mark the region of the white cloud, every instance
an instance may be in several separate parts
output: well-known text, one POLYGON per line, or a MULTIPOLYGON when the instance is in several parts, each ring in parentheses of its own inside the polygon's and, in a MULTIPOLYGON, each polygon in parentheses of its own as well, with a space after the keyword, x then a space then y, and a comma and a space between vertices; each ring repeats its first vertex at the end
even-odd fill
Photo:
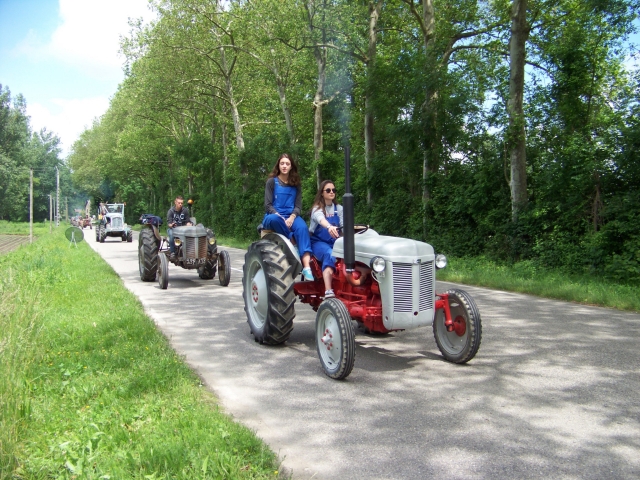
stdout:
POLYGON ((98 97, 94 98, 74 99, 69 100, 61 99, 52 99, 51 103, 55 106, 52 110, 39 103, 27 103, 27 113, 31 118, 31 126, 33 131, 39 131, 44 128, 57 134, 61 140, 62 156, 67 156, 73 143, 85 129, 91 127, 93 119, 102 116, 109 106, 109 100, 105 97, 98 97))
MULTIPOLYGON (((127 36, 130 30, 128 19, 143 18, 146 23, 156 16, 148 9, 148 0, 59 0, 60 23, 49 39, 44 39, 34 30, 29 31, 27 37, 20 42, 14 50, 15 54, 28 56, 36 62, 53 60, 65 66, 67 76, 78 75, 88 82, 92 82, 91 78, 118 82, 123 78, 122 66, 124 59, 119 53, 121 36, 127 36)), ((67 155, 73 143, 86 127, 91 126, 94 118, 99 117, 105 113, 109 105, 108 97, 116 93, 96 91, 91 98, 69 98, 37 99, 33 102, 27 101, 27 112, 31 117, 31 126, 35 132, 44 127, 58 135, 62 142, 63 156, 67 155)))
POLYGON ((127 19, 143 17, 147 19, 151 17, 147 0, 60 0, 60 15, 63 22, 53 34, 50 44, 46 47, 53 56, 74 65, 80 65, 100 71, 104 68, 120 68, 123 60, 118 53, 120 37, 128 34, 130 29, 127 19))

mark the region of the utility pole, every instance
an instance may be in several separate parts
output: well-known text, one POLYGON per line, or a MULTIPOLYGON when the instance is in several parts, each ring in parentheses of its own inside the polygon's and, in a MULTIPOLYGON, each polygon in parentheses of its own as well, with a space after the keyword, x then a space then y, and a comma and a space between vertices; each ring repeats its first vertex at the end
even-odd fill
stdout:
POLYGON ((33 243, 33 169, 30 169, 30 233, 29 235, 30 239, 30 243, 33 243))
POLYGON ((53 195, 49 194, 49 211, 50 229, 50 233, 52 233, 52 217, 53 213, 52 206, 52 196, 53 195))
POLYGON ((56 167, 56 227, 58 227, 60 218, 59 217, 59 209, 60 211, 59 204, 60 199, 59 178, 59 170, 57 166, 56 167))

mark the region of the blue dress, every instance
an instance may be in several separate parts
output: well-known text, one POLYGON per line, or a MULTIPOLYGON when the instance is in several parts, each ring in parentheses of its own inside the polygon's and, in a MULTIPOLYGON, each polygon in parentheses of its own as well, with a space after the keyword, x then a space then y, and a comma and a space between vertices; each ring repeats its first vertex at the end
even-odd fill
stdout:
POLYGON ((306 253, 312 254, 307 223, 297 215, 291 228, 286 226, 285 219, 289 217, 295 208, 295 202, 298 190, 295 186, 281 185, 277 177, 275 177, 274 196, 272 206, 279 214, 265 213, 262 224, 265 229, 272 230, 290 239, 294 237, 301 257, 306 253))
MULTIPOLYGON (((327 268, 332 268, 335 272, 335 257, 332 256, 332 249, 336 239, 330 235, 327 228, 318 224, 310 239, 313 254, 318 260, 322 262, 322 268, 323 272, 327 268)), ((340 220, 337 207, 334 207, 334 214, 329 216, 325 215, 326 220, 333 226, 340 227, 340 220)))

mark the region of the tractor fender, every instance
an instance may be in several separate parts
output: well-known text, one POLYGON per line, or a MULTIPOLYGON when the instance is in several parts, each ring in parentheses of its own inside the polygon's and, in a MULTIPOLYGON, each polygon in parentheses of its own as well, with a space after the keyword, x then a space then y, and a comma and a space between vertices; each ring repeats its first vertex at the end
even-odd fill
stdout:
POLYGON ((301 272, 303 268, 298 250, 291 242, 291 241, 282 235, 274 232, 268 232, 262 238, 262 240, 269 240, 281 246, 290 264, 293 268, 292 277, 297 277, 301 272))

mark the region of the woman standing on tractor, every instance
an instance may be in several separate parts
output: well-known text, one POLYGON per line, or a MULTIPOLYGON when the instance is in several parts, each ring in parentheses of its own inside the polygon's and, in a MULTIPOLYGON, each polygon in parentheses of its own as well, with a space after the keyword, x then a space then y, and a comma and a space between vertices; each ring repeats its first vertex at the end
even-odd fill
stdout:
POLYGON ((302 273, 306 281, 314 279, 309 266, 311 250, 309 234, 305 221, 299 217, 301 210, 302 199, 301 184, 296 165, 292 158, 287 154, 281 154, 270 175, 265 187, 265 214, 262 224, 264 229, 272 230, 289 238, 295 238, 303 266, 302 273))
POLYGON ((332 255, 332 249, 336 239, 339 237, 339 230, 343 225, 343 207, 335 202, 336 192, 334 183, 330 180, 325 180, 321 184, 315 198, 311 213, 311 221, 309 230, 311 234, 311 247, 314 255, 322 264, 323 279, 325 286, 325 294, 324 298, 331 298, 335 296, 331 285, 332 276, 335 269, 335 259, 332 255))

